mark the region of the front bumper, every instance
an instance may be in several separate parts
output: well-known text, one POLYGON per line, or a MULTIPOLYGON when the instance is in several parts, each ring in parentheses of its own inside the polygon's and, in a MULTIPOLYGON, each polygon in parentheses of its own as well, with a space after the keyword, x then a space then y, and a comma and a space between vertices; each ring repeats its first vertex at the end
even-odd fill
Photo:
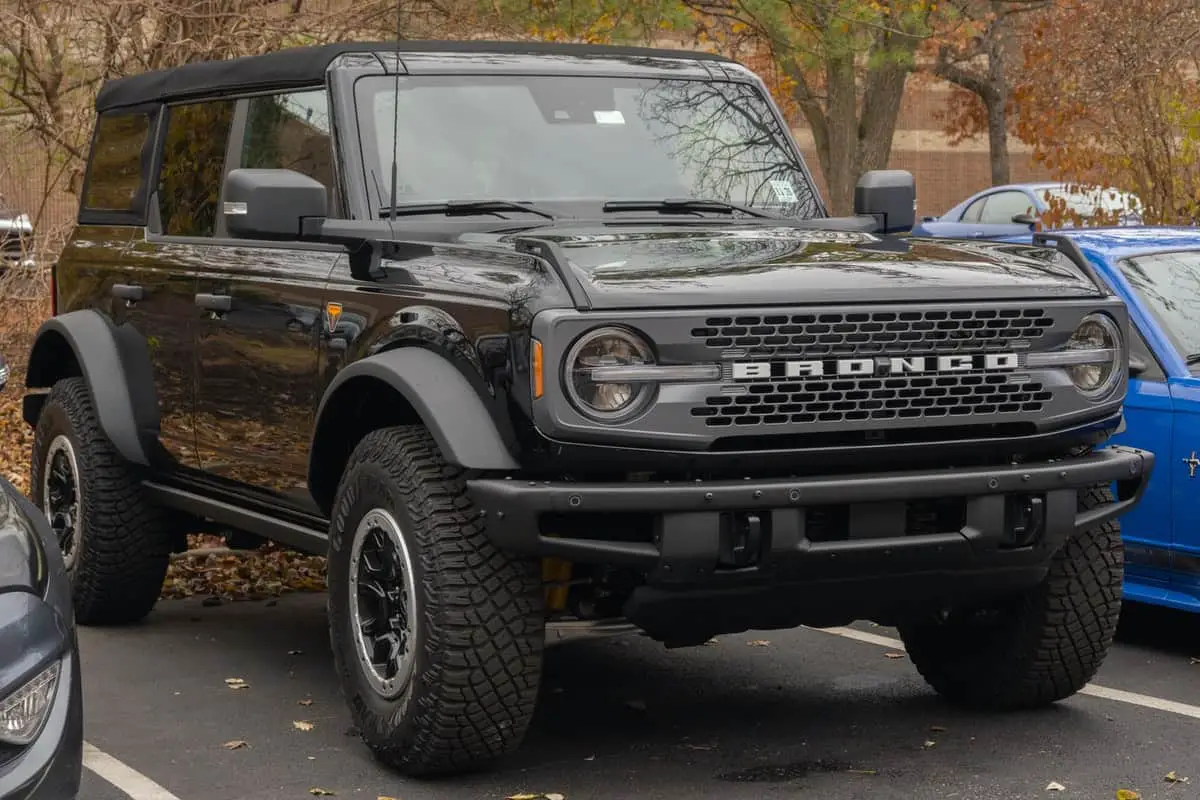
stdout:
POLYGON ((484 519, 488 536, 500 547, 519 553, 635 568, 646 573, 645 597, 660 589, 675 600, 700 599, 716 590, 724 600, 740 593, 823 587, 856 595, 916 597, 932 591, 966 592, 1010 588, 1040 581, 1052 556, 1070 535, 1120 516, 1139 502, 1154 465, 1153 452, 1112 445, 1082 457, 999 467, 971 467, 785 479, 675 483, 584 483, 491 479, 469 480, 467 489, 484 519), (642 539, 617 530, 610 535, 574 536, 571 520, 589 515, 650 516, 649 535, 642 539), (1079 489, 1116 483, 1116 502, 1082 511, 1078 500, 1079 489))
POLYGON ((21 589, 0 592, 0 698, 7 697, 57 660, 61 668, 49 713, 38 736, 29 744, 19 748, 0 744, 0 797, 4 800, 74 800, 79 793, 83 755, 83 724, 80 664, 69 581, 57 542, 44 515, 4 479, 0 477, 0 492, 15 505, 1 521, 27 529, 39 540, 45 564, 45 596, 21 589))
MULTIPOLYGON (((59 677, 47 719, 34 742, 20 748, 0 744, 0 796, 7 800, 73 800, 79 791, 82 763, 82 695, 77 642, 54 610, 34 595, 23 592, 0 593, 0 656, 9 663, 0 664, 0 671, 23 674, 28 680, 56 660, 60 661, 59 677), (22 646, 18 648, 15 641, 19 634, 22 646)), ((12 690, 24 684, 24 678, 9 683, 12 690)))

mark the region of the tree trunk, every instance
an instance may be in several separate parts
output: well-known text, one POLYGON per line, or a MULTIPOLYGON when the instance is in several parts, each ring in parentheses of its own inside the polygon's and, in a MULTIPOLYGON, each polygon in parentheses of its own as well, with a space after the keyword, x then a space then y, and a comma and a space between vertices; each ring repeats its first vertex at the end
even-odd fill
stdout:
POLYGON ((826 64, 827 99, 825 112, 828 134, 825 148, 818 153, 828 190, 831 211, 834 216, 843 216, 852 213, 858 136, 857 90, 855 68, 852 57, 830 57, 826 64))
POLYGON ((992 9, 996 16, 989 32, 988 40, 987 90, 981 98, 985 104, 987 115, 990 161, 993 185, 1007 184, 1011 181, 1007 134, 1008 121, 1007 117, 1009 90, 1007 75, 1007 58, 1010 52, 1011 22, 998 0, 993 0, 992 9))
POLYGON ((1001 185, 1010 183, 1011 179, 1010 161, 1008 149, 1007 128, 1007 115, 1004 101, 993 96, 985 100, 987 112, 990 164, 992 185, 1001 185))

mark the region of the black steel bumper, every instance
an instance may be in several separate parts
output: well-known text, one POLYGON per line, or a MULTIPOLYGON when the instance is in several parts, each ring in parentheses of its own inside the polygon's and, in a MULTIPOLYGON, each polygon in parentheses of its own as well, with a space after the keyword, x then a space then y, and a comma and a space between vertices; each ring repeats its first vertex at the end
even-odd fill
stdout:
POLYGON ((467 489, 485 521, 487 534, 500 547, 526 554, 638 568, 646 572, 648 585, 680 590, 753 588, 788 583, 878 580, 955 572, 969 584, 982 574, 1038 580, 1052 556, 1071 534, 1122 515, 1139 501, 1154 465, 1153 452, 1113 445, 1083 457, 1004 467, 975 467, 787 479, 676 483, 583 483, 493 479, 470 480, 467 489), (604 536, 573 534, 572 515, 650 515, 650 534, 642 542, 619 531, 604 536), (1116 482, 1116 502, 1080 511, 1078 490, 1116 482), (933 525, 913 526, 912 510, 924 501, 938 501, 949 505, 949 513, 935 513, 933 525), (816 530, 815 519, 833 507, 842 522, 837 531, 816 530), (547 519, 559 529, 547 530, 547 519))

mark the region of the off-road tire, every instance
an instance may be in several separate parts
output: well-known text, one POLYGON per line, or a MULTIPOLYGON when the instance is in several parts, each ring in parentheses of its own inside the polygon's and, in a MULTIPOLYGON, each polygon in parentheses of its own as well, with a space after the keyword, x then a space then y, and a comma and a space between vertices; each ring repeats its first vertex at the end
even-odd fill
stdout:
MULTIPOLYGON (((967 707, 992 710, 1018 710, 1045 706, 1075 694, 1093 678, 1111 647, 1121 608, 1123 573, 1123 549, 1118 521, 1114 520, 1070 538, 1053 557, 1048 574, 1040 585, 990 611, 995 616, 990 627, 957 611, 941 622, 926 620, 904 622, 898 627, 910 658, 924 679, 946 700, 967 707)), ((1114 502, 1108 485, 1079 491, 1078 507, 1081 512, 1114 502)))
POLYGON ((141 469, 125 460, 109 441, 99 423, 88 386, 82 378, 74 377, 58 381, 52 388, 37 420, 31 464, 31 494, 37 506, 45 511, 42 476, 51 442, 61 434, 67 437, 76 457, 80 503, 79 524, 81 528, 74 561, 69 571, 76 622, 85 625, 118 625, 140 621, 152 610, 161 592, 172 548, 171 516, 152 502, 141 485, 141 469))
POLYGON ((335 497, 330 530, 328 573, 330 633, 336 669, 356 727, 377 758, 403 774, 413 777, 474 771, 519 748, 533 714, 540 681, 545 629, 540 565, 536 559, 517 558, 495 547, 483 532, 482 522, 466 495, 461 470, 445 462, 434 440, 422 426, 403 426, 379 430, 366 436, 353 451, 335 497), (400 696, 390 700, 369 683, 358 655, 349 598, 352 539, 360 520, 374 508, 387 509, 399 524, 413 563, 417 625, 412 676, 400 696))

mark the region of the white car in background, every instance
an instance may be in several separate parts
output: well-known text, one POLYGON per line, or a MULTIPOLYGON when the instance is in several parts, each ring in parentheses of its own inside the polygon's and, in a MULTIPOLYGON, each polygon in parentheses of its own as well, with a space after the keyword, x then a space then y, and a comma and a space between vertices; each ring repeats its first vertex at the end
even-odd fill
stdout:
POLYGON ((13 267, 34 267, 33 259, 28 255, 32 244, 33 228, 31 220, 27 213, 17 211, 9 207, 4 198, 0 195, 0 276, 13 267))

